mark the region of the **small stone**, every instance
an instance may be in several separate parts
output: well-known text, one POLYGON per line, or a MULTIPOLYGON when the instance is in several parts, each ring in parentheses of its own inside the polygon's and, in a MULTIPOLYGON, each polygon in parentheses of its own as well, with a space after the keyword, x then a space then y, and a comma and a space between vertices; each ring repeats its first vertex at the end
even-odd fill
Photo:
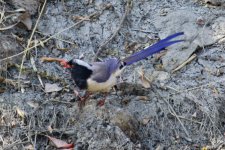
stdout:
POLYGON ((142 125, 147 125, 149 123, 150 119, 151 118, 144 118, 142 122, 144 124, 142 125))

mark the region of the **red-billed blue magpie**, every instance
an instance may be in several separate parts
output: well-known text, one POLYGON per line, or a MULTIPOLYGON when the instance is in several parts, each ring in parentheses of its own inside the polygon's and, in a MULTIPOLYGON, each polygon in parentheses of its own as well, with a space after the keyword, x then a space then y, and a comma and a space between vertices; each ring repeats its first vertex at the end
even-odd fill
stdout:
POLYGON ((88 63, 78 59, 73 59, 69 61, 61 60, 61 64, 66 68, 69 68, 71 72, 72 77, 76 84, 80 89, 85 89, 90 92, 108 92, 115 84, 116 86, 117 77, 119 76, 126 66, 128 66, 143 59, 147 58, 147 57, 159 52, 165 48, 176 43, 184 41, 185 40, 177 40, 171 41, 172 39, 182 35, 185 33, 181 32, 180 32, 175 34, 171 35, 149 47, 142 50, 126 58, 121 60, 117 58, 108 58, 101 62, 96 62, 88 63))

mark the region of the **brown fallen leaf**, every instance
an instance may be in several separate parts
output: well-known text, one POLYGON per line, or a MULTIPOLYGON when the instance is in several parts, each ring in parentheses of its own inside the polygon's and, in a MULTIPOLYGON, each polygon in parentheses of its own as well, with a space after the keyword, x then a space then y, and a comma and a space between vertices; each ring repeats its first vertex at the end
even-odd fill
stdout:
POLYGON ((21 118, 25 118, 26 114, 25 111, 21 110, 19 107, 15 107, 17 113, 21 118))
POLYGON ((138 43, 136 42, 131 42, 133 43, 127 42, 125 44, 125 49, 127 52, 136 50, 137 48, 136 47, 138 43))
POLYGON ((47 135, 45 136, 48 137, 51 142, 53 143, 56 148, 64 149, 69 150, 73 150, 74 146, 74 144, 69 144, 66 142, 62 140, 54 138, 55 137, 51 137, 47 135))
POLYGON ((20 22, 24 24, 28 30, 31 30, 32 26, 32 22, 30 14, 28 12, 24 12, 26 13, 23 13, 18 17, 20 21, 20 22))
POLYGON ((4 81, 6 79, 0 76, 0 83, 4 81))
POLYGON ((39 104, 33 101, 28 101, 27 103, 30 107, 35 108, 39 107, 39 104))
POLYGON ((7 30, 12 28, 17 25, 21 25, 17 23, 21 23, 29 30, 31 30, 32 26, 32 22, 30 13, 24 9, 22 8, 21 8, 13 11, 7 11, 6 14, 5 18, 7 18, 4 21, 4 26, 0 28, 0 30, 7 30))
POLYGON ((21 42, 25 41, 24 40, 24 38, 23 37, 19 37, 18 35, 11 33, 11 34, 13 37, 14 38, 18 41, 21 42))
POLYGON ((60 87, 56 84, 54 84, 46 83, 45 86, 45 91, 46 93, 53 92, 57 92, 62 90, 62 87, 60 87))
POLYGON ((141 83, 144 88, 150 88, 151 87, 150 82, 150 80, 144 75, 144 71, 142 70, 137 72, 140 74, 141 83))
POLYGON ((4 93, 6 89, 2 88, 0 88, 0 93, 4 93))
POLYGON ((53 130, 50 124, 48 127, 47 125, 47 129, 51 134, 53 130))

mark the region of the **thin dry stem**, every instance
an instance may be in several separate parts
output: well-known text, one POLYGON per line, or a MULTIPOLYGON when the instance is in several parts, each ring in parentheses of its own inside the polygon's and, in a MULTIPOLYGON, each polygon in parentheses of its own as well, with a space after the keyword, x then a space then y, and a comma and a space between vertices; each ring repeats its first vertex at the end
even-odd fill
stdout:
MULTIPOLYGON (((31 41, 36 30, 38 24, 43 13, 44 9, 46 5, 47 0, 45 0, 43 5, 39 16, 34 27, 32 31, 32 33, 28 41, 28 43, 26 49, 25 49, 21 64, 20 66, 19 77, 18 82, 20 86, 20 78, 22 71, 23 66, 28 50, 28 49, 30 46, 31 41)), ((36 48, 36 45, 35 46, 36 48)))
MULTIPOLYGON (((28 52, 29 51, 38 46, 42 46, 41 45, 46 43, 53 38, 54 38, 58 35, 76 26, 80 24, 85 21, 88 21, 84 19, 85 20, 80 20, 80 21, 66 28, 51 36, 45 40, 44 40, 41 42, 40 42, 37 44, 31 47, 27 48, 23 51, 17 54, 4 58, 0 60, 0 62, 13 58, 18 56, 22 54, 26 51, 28 52)), ((95 15, 97 13, 94 13, 90 15, 88 16, 91 17, 95 15)))

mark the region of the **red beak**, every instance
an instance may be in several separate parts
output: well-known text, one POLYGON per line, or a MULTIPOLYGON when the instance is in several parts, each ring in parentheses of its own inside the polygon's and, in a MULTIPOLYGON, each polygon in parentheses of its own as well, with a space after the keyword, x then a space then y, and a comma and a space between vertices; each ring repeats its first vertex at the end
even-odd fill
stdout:
POLYGON ((68 64, 68 62, 66 60, 62 59, 59 61, 61 65, 65 68, 72 68, 72 66, 68 64))

